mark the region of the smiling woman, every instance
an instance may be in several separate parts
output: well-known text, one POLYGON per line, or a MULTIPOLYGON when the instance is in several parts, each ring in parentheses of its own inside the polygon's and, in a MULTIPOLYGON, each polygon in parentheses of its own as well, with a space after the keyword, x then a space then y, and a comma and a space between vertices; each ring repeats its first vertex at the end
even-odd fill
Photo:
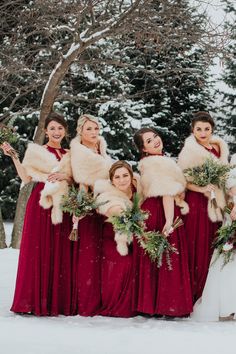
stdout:
POLYGON ((187 254, 186 236, 183 227, 173 231, 172 225, 175 218, 180 215, 180 210, 175 203, 175 196, 183 192, 185 188, 186 183, 182 172, 173 159, 163 155, 163 145, 162 140, 154 128, 143 128, 135 133, 134 141, 140 153, 141 157, 138 167, 141 174, 141 182, 143 190, 144 200, 141 206, 143 210, 149 212, 149 216, 146 222, 146 227, 147 231, 158 231, 165 234, 172 246, 176 247, 178 254, 172 254, 171 259, 173 268, 170 272, 166 259, 160 268, 154 263, 140 246, 135 239, 133 245, 134 251, 134 267, 135 271, 133 299, 133 309, 138 312, 145 313, 151 315, 186 316, 192 311, 192 304, 187 254))
MULTIPOLYGON (((11 310, 18 313, 31 313, 39 316, 48 315, 55 316, 61 314, 72 315, 75 307, 72 303, 73 281, 72 282, 73 246, 68 238, 71 228, 71 219, 68 214, 62 214, 59 206, 62 195, 66 192, 71 175, 69 155, 65 149, 61 148, 61 143, 66 134, 67 126, 63 117, 55 113, 51 113, 45 121, 45 131, 49 140, 45 146, 40 146, 36 144, 29 144, 22 164, 15 157, 13 161, 18 173, 22 180, 26 183, 32 180, 36 182, 27 204, 24 222, 15 291, 13 304, 11 310), (50 195, 45 196, 46 204, 43 208, 39 203, 45 190, 45 186, 48 182, 53 184, 58 183, 57 191, 50 195), (56 173, 50 173, 54 168, 58 169, 56 173)), ((8 154, 10 147, 7 145, 2 146, 4 153, 8 154)))
MULTIPOLYGON (((184 220, 186 229, 188 244, 189 262, 193 300, 195 302, 201 297, 208 271, 210 261, 213 250, 212 244, 219 226, 219 221, 222 221, 222 217, 216 216, 217 215, 209 200, 212 190, 220 199, 221 205, 225 204, 224 194, 217 186, 210 184, 204 187, 197 186, 192 183, 187 183, 187 187, 186 200, 189 205, 190 211, 184 220)), ((213 135, 213 132, 215 124, 210 114, 204 111, 200 111, 194 114, 191 126, 192 133, 186 140, 182 151, 180 152, 178 164, 183 170, 189 168, 200 166, 210 158, 223 163, 227 165, 228 159, 228 148, 226 143, 219 137, 213 135)))

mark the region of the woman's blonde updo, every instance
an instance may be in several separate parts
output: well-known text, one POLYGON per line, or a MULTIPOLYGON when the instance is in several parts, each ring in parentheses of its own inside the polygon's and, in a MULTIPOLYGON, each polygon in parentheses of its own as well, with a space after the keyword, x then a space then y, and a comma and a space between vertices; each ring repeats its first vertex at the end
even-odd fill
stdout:
POLYGON ((97 124, 100 129, 100 125, 97 117, 94 116, 89 114, 82 114, 79 118, 77 122, 77 126, 76 130, 78 135, 81 135, 83 126, 84 126, 85 122, 89 120, 90 121, 91 121, 97 124))

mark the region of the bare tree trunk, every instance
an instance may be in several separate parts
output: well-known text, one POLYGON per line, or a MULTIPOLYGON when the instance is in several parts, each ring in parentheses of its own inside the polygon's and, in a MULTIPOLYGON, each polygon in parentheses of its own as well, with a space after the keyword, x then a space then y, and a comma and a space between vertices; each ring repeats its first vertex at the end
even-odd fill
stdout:
POLYGON ((26 206, 31 192, 34 185, 34 184, 35 183, 31 182, 21 188, 18 199, 17 204, 15 217, 14 222, 14 224, 11 237, 11 242, 10 247, 15 248, 20 248, 21 237, 24 219, 26 206))
POLYGON ((3 222, 1 210, 0 208, 0 249, 8 248, 7 247, 6 242, 6 238, 3 222))

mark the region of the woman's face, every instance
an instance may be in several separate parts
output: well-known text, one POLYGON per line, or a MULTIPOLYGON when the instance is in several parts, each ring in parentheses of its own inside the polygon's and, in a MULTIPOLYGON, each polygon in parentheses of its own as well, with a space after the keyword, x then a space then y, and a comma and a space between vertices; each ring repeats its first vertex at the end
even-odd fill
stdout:
POLYGON ((95 123, 95 122, 88 120, 84 123, 81 134, 81 137, 82 143, 86 144, 95 144, 98 142, 98 138, 100 130, 98 124, 95 123))
POLYGON ((211 123, 198 121, 199 122, 196 122, 193 129, 193 133, 195 137, 199 144, 204 145, 210 144, 209 143, 210 139, 212 135, 212 128, 211 123))
POLYGON ((143 151, 151 155, 159 155, 162 153, 163 145, 161 138, 155 133, 150 131, 143 134, 142 139, 143 137, 143 151))
POLYGON ((121 168, 117 168, 112 179, 112 184, 118 189, 123 192, 128 191, 131 186, 132 179, 130 174, 127 168, 123 167, 119 167, 121 168))
POLYGON ((65 137, 66 131, 63 125, 55 121, 51 121, 45 130, 45 134, 46 134, 48 138, 48 142, 55 144, 60 144, 63 138, 65 137))

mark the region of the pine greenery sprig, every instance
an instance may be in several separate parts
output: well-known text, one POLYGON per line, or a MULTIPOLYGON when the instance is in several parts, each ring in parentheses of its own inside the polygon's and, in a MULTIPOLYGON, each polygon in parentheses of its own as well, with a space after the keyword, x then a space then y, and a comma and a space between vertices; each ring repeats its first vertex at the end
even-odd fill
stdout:
POLYGON ((133 203, 132 207, 127 207, 127 209, 123 211, 121 215, 115 215, 108 218, 108 222, 111 222, 113 226, 114 231, 122 234, 126 234, 128 239, 129 244, 132 240, 132 236, 142 236, 144 231, 145 227, 144 221, 148 218, 149 215, 150 214, 140 209, 139 205, 140 201, 140 199, 137 193, 136 192, 133 199, 133 203))
MULTIPOLYGON (((6 125, 2 124, 0 126, 0 145, 1 145, 5 142, 9 143, 10 144, 14 144, 18 141, 18 137, 13 127, 10 127, 6 125)), ((15 149, 12 148, 9 152, 10 156, 14 158, 18 158, 18 154, 15 149)))
POLYGON ((84 189, 78 190, 75 186, 71 186, 67 195, 62 197, 61 209, 65 212, 67 212, 77 217, 81 217, 89 214, 100 206, 105 204, 107 202, 99 203, 98 203, 91 193, 86 192, 84 189))
POLYGON ((207 158, 205 162, 201 166, 197 166, 192 168, 188 168, 183 171, 185 176, 188 181, 196 185, 204 187, 205 186, 209 184, 212 184, 217 186, 220 188, 225 189, 226 179, 227 181, 228 174, 231 168, 229 165, 222 164, 210 157, 211 158, 207 158))
MULTIPOLYGON (((178 254, 178 252, 176 248, 168 242, 168 237, 160 232, 156 231, 157 232, 150 231, 143 233, 143 238, 138 240, 140 241, 139 242, 142 247, 149 256, 152 261, 157 263, 158 268, 162 266, 163 260, 164 255, 165 255, 169 271, 170 270, 172 270, 171 257, 170 258, 171 253, 175 253, 178 254)), ((179 227, 183 225, 182 218, 181 220, 178 216, 172 225, 171 232, 172 232, 179 227)))
MULTIPOLYGON (((213 247, 215 248, 216 252, 216 259, 220 257, 221 255, 223 258, 223 266, 225 266, 233 257, 235 253, 236 239, 236 221, 232 221, 231 224, 223 225, 217 230, 217 236, 215 240, 213 242, 213 247)), ((224 211, 228 214, 232 211, 228 208, 224 211)))
MULTIPOLYGON (((140 246, 144 249, 146 254, 150 257, 151 261, 156 262, 157 267, 161 267, 164 254, 167 261, 169 271, 172 269, 170 253, 178 253, 175 247, 169 243, 168 238, 160 232, 156 231, 146 231, 145 220, 149 217, 149 213, 140 209, 140 199, 137 193, 135 193, 133 201, 133 206, 128 208, 122 212, 122 214, 118 216, 112 216, 108 218, 108 221, 112 223, 115 232, 127 235, 128 243, 132 242, 132 236, 136 237, 140 246)), ((176 218, 176 219, 172 226, 172 231, 183 224, 182 220, 180 218, 176 218)))

